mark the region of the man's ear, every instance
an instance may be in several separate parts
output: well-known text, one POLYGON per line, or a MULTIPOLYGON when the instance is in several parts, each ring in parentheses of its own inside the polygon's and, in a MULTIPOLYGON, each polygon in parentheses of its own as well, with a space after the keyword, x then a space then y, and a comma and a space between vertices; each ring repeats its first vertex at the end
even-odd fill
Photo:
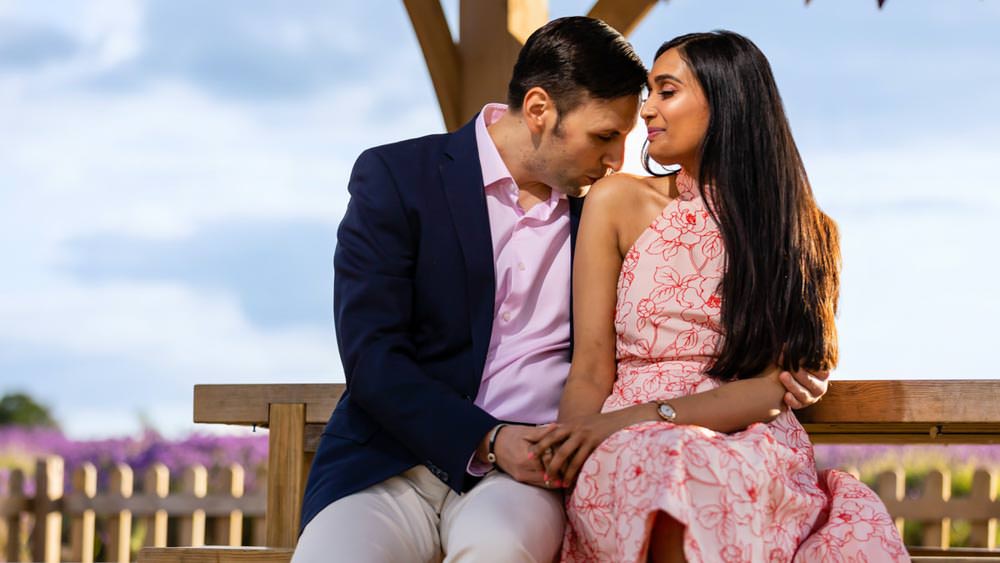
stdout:
POLYGON ((522 112, 524 121, 533 135, 539 135, 548 128, 553 126, 559 117, 553 100, 543 88, 537 86, 528 90, 525 94, 522 106, 522 112))

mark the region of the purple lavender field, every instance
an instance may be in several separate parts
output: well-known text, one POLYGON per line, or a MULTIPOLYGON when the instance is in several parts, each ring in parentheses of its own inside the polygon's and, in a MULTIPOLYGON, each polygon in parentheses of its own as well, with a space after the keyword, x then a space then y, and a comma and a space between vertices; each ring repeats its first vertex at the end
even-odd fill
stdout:
MULTIPOLYGON (((93 463, 98 469, 99 487, 103 487, 111 469, 117 464, 126 464, 132 468, 138 485, 144 472, 155 463, 163 463, 170 471, 172 480, 179 477, 185 468, 200 464, 208 468, 210 476, 218 475, 221 469, 235 463, 244 467, 246 492, 252 495, 263 483, 267 452, 267 433, 250 436, 224 436, 193 434, 179 440, 167 440, 151 429, 136 437, 124 437, 99 440, 73 440, 64 436, 58 429, 12 426, 0 426, 0 494, 6 494, 9 474, 13 469, 23 469, 27 475, 33 475, 37 458, 55 454, 65 459, 66 491, 71 491, 70 477, 75 469, 85 462, 93 463)), ((33 494, 34 480, 29 478, 25 481, 29 496, 33 494)))
MULTIPOLYGON (((185 468, 199 464, 207 467, 211 479, 221 479, 221 469, 235 463, 246 469, 246 493, 258 492, 265 481, 267 449, 267 433, 251 436, 225 436, 194 434, 181 439, 170 440, 149 429, 139 436, 92 440, 71 440, 55 429, 39 427, 0 426, 0 496, 8 494, 9 474, 15 469, 22 469, 28 477, 25 481, 27 495, 33 495, 36 459, 49 455, 57 455, 65 459, 66 491, 72 491, 70 477, 74 469, 86 462, 93 463, 99 470, 99 487, 104 488, 112 467, 120 463, 130 466, 137 477, 136 484, 140 486, 142 474, 154 463, 162 463, 171 471, 172 479, 177 479, 185 468)), ((922 446, 847 445, 822 445, 815 448, 817 464, 820 468, 856 468, 864 482, 872 485, 880 472, 900 467, 905 470, 907 495, 919 498, 925 477, 932 469, 951 473, 952 495, 958 497, 970 494, 973 473, 978 469, 1000 470, 1000 446, 979 445, 922 446)), ((951 542, 953 546, 965 545, 969 530, 968 522, 952 522, 951 542)), ((908 543, 920 544, 920 524, 907 521, 905 535, 908 543)))

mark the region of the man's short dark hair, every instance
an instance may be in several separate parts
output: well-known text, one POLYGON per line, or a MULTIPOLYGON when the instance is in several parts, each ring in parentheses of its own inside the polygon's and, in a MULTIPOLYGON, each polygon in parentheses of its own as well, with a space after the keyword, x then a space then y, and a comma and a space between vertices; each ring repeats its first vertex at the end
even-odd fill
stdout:
POLYGON ((640 59, 624 36, 601 20, 581 16, 554 19, 535 31, 528 39, 519 53, 508 89, 508 104, 511 109, 520 109, 526 92, 534 87, 541 87, 553 98, 557 111, 562 115, 575 109, 588 96, 595 99, 608 100, 641 93, 646 82, 647 72, 640 59))

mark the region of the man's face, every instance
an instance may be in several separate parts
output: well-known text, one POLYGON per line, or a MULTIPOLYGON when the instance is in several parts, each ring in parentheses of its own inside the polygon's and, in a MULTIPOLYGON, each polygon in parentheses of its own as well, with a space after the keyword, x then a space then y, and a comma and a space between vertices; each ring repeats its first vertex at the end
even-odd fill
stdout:
POLYGON ((537 176, 553 189, 571 196, 579 196, 590 185, 611 171, 621 169, 624 157, 625 138, 636 123, 639 106, 639 95, 630 95, 608 100, 588 99, 559 118, 551 120, 542 132, 532 159, 532 167, 537 176))

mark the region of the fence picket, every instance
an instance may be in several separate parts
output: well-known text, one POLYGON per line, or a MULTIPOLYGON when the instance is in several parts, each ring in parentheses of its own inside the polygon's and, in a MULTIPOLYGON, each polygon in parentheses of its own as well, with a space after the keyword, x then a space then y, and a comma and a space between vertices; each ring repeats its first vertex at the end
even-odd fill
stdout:
MULTIPOLYGON (((21 513, 15 510, 6 517, 8 539, 5 554, 6 561, 11 562, 23 561, 21 540, 24 536, 24 519, 21 513)), ((23 506, 27 504, 27 498, 24 487, 25 483, 24 472, 18 468, 11 472, 8 482, 8 496, 12 506, 23 506)))
MULTIPOLYGON (((191 514, 180 518, 178 545, 199 547, 204 545, 205 537, 205 509, 194 509, 191 514)), ((198 498, 204 498, 207 494, 207 469, 201 465, 196 465, 186 469, 182 481, 182 491, 198 498)))
MULTIPOLYGON (((132 514, 130 510, 122 508, 109 518, 108 543, 108 560, 123 563, 128 563, 130 559, 130 544, 132 525, 132 514)), ((134 490, 134 478, 132 468, 124 464, 117 464, 111 473, 110 478, 111 488, 109 496, 119 498, 123 501, 132 497, 134 490)))
POLYGON ((876 492, 886 506, 889 513, 898 515, 893 519, 898 531, 902 536, 905 521, 903 517, 899 516, 901 509, 901 505, 904 500, 905 492, 905 473, 901 467, 896 467, 891 471, 882 472, 877 478, 876 483, 876 492))
MULTIPOLYGON (((238 509, 230 512, 229 516, 221 516, 214 519, 214 542, 219 545, 238 546, 242 545, 243 517, 243 511, 238 509)), ((234 498, 240 498, 244 497, 245 479, 245 469, 238 464, 232 464, 225 468, 223 478, 224 493, 234 498)))
MULTIPOLYGON (((913 503, 926 511, 939 507, 951 499, 951 475, 949 471, 932 470, 926 477, 921 497, 913 503)), ((938 519, 933 519, 925 522, 923 530, 923 542, 924 546, 947 548, 950 542, 951 517, 945 516, 938 519)))
MULTIPOLYGON (((96 514, 93 509, 85 509, 78 515, 70 516, 70 560, 85 563, 92 563, 94 559, 96 514)), ((97 470, 93 463, 85 462, 73 472, 72 482, 74 491, 73 495, 92 500, 97 494, 97 470)))
POLYGON ((56 456, 47 456, 38 460, 36 467, 35 522, 36 532, 33 536, 32 549, 32 557, 34 561, 43 561, 47 563, 58 563, 61 558, 61 541, 62 513, 56 510, 56 504, 63 496, 64 468, 63 458, 56 456))
MULTIPOLYGON (((982 508, 984 513, 997 515, 1000 513, 997 509, 998 470, 990 470, 978 469, 974 472, 972 485, 968 502, 982 508)), ((996 549, 997 523, 997 517, 980 520, 974 520, 971 527, 970 544, 982 546, 992 549, 996 549)))
MULTIPOLYGON (((156 462, 147 469, 144 478, 143 493, 148 496, 153 496, 158 499, 166 499, 169 494, 169 480, 170 476, 169 469, 162 463, 156 462)), ((168 521, 168 512, 163 509, 158 509, 152 515, 144 517, 145 529, 144 546, 167 547, 168 521)))

